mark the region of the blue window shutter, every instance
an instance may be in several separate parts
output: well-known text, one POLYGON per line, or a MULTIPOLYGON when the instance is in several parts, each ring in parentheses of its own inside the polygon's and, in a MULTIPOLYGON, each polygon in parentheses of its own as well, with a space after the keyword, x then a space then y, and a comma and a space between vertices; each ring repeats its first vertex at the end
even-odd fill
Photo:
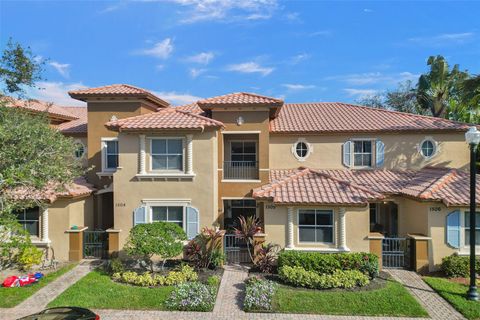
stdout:
POLYGON ((148 219, 147 218, 147 210, 146 206, 142 205, 142 206, 136 208, 134 211, 133 218, 134 216, 134 226, 138 224, 142 224, 147 223, 148 219))
POLYGON ((447 215, 447 225, 446 236, 448 245, 449 245, 454 248, 459 248, 460 246, 460 234, 461 228, 460 223, 461 215, 460 211, 457 210, 452 212, 447 215))
POLYGON ((199 231, 199 213, 198 209, 195 208, 187 205, 186 210, 186 227, 186 231, 188 239, 192 239, 196 237, 198 235, 199 231))
POLYGON ((377 140, 376 143, 376 167, 383 167, 384 163, 384 155, 385 147, 384 143, 380 140, 377 140))
POLYGON ((347 167, 351 167, 351 160, 352 146, 352 142, 350 141, 348 141, 343 144, 343 164, 347 167))

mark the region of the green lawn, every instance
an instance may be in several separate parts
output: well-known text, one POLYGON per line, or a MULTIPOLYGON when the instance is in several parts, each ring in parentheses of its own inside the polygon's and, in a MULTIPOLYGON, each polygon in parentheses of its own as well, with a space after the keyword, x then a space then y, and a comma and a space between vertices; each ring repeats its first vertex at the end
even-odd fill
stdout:
POLYGON ((100 309, 104 308, 113 309, 146 309, 167 310, 164 304, 174 287, 163 287, 155 288, 139 287, 116 283, 112 281, 108 275, 99 270, 94 270, 65 291, 53 301, 48 304, 49 307, 62 306, 75 306, 89 308, 96 308, 100 309))
POLYGON ((274 312, 346 315, 387 316, 427 317, 429 315, 401 284, 393 281, 389 281, 385 287, 371 290, 351 291, 328 291, 300 289, 296 289, 284 286, 280 286, 274 298, 273 304, 274 312))
POLYGON ((50 273, 40 280, 37 284, 30 286, 24 287, 8 288, 0 287, 0 307, 5 308, 13 307, 17 305, 32 295, 40 289, 56 279, 60 276, 64 274, 75 266, 75 264, 70 264, 63 267, 54 272, 50 273))
POLYGON ((447 279, 443 278, 433 277, 425 277, 424 281, 429 285, 436 291, 445 299, 456 309, 461 313, 468 319, 480 319, 480 302, 470 301, 466 299, 466 293, 468 289, 467 285, 452 282, 447 279))

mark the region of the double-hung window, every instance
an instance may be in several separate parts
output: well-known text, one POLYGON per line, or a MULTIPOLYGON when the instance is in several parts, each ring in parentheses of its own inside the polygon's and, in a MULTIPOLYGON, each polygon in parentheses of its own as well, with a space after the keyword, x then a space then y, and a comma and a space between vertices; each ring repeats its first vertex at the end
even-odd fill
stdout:
POLYGON ((372 140, 354 140, 353 143, 353 155, 354 167, 372 167, 373 159, 372 144, 372 140))
POLYGON ((183 206, 151 206, 152 214, 152 222, 157 222, 159 221, 175 223, 176 224, 183 228, 183 206))
POLYGON ((326 210, 304 209, 298 211, 298 234, 299 242, 331 243, 335 242, 334 241, 333 210, 326 210))
MULTIPOLYGON (((469 212, 465 212, 464 217, 464 240, 465 246, 469 246, 470 244, 470 216, 469 212)), ((474 245, 480 245, 480 214, 478 211, 476 214, 476 225, 475 229, 476 235, 476 244, 474 245)))
POLYGON ((103 170, 106 171, 115 171, 117 168, 119 163, 118 158, 119 158, 118 139, 114 138, 104 138, 103 140, 102 138, 103 152, 103 170))
POLYGON ((40 236, 39 231, 39 208, 37 207, 33 207, 35 208, 31 208, 22 210, 15 212, 16 218, 17 216, 17 221, 30 235, 38 237, 40 236))
POLYGON ((151 140, 151 166, 152 170, 160 170, 179 171, 183 171, 183 139, 179 138, 156 138, 151 140))

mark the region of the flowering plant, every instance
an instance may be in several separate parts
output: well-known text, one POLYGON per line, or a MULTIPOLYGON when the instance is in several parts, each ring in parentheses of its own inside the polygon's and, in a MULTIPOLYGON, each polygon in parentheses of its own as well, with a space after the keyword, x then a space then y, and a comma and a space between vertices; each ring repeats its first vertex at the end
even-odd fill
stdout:
POLYGON ((272 301, 278 285, 274 282, 269 280, 263 280, 256 278, 252 279, 247 279, 246 284, 246 294, 244 302, 244 311, 272 311, 272 301))
POLYGON ((176 286, 169 297, 166 301, 166 305, 170 310, 191 311, 211 311, 215 303, 216 295, 216 287, 203 284, 199 282, 188 282, 176 286))

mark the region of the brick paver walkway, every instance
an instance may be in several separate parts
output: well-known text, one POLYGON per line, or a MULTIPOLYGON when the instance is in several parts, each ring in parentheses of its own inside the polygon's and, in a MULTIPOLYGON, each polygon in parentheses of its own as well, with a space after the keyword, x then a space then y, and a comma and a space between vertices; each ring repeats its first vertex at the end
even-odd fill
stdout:
POLYGON ((432 319, 447 319, 451 320, 456 319, 466 319, 445 300, 423 281, 420 275, 412 271, 402 270, 392 270, 387 271, 393 276, 391 277, 403 284, 427 311, 432 319))
POLYGON ((0 309, 0 319, 4 320, 15 319, 38 312, 46 308, 47 304, 54 299, 69 287, 91 271, 93 269, 100 265, 102 261, 98 261, 83 261, 71 270, 61 276, 51 283, 37 291, 37 292, 15 307, 7 309, 0 309))

